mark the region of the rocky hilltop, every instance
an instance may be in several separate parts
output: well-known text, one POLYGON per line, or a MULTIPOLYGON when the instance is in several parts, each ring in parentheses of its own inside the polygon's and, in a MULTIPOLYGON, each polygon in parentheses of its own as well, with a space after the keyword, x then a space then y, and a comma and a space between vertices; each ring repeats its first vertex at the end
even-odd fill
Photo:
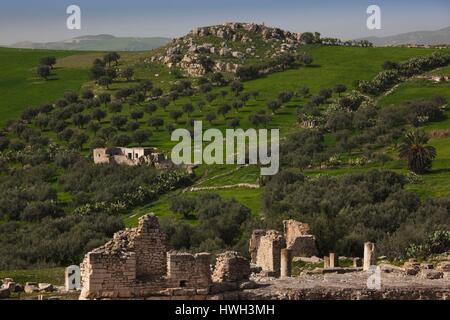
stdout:
POLYGON ((260 63, 280 56, 286 53, 293 52, 301 45, 301 34, 252 23, 226 23, 221 25, 196 28, 183 37, 173 40, 171 44, 164 47, 160 54, 153 57, 152 62, 158 61, 171 68, 178 68, 190 76, 199 77, 209 72, 216 72, 235 73, 240 66, 260 63))

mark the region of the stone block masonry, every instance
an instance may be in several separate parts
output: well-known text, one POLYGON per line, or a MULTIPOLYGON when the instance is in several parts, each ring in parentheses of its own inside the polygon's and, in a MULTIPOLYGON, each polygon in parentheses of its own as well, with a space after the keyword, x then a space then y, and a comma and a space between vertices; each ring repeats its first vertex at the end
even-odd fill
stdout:
POLYGON ((167 261, 167 280, 169 285, 173 287, 179 287, 186 288, 184 287, 197 288, 208 288, 211 283, 211 278, 210 263, 211 255, 208 253, 201 253, 193 255, 188 253, 182 253, 172 252, 168 254, 167 261))
POLYGON ((293 220, 284 220, 283 223, 284 231, 284 235, 286 242, 286 247, 292 251, 292 256, 299 257, 309 257, 313 256, 317 254, 317 250, 315 242, 315 236, 310 234, 310 228, 308 224, 300 222, 293 220))
MULTIPOLYGON (((82 287, 80 299, 100 299, 111 298, 116 299, 145 298, 177 299, 181 298, 198 299, 204 299, 209 293, 214 280, 218 282, 226 281, 233 284, 230 288, 238 288, 238 284, 243 281, 247 281, 250 273, 250 262, 235 252, 227 252, 218 256, 213 278, 211 274, 211 255, 207 253, 192 254, 169 251, 166 242, 166 235, 161 231, 158 219, 152 215, 148 215, 141 218, 137 228, 129 229, 116 233, 111 241, 87 254, 80 266, 82 287)), ((229 287, 223 287, 226 292, 229 287)))
MULTIPOLYGON (((81 297, 86 298, 120 298, 133 297, 135 294, 134 290, 137 286, 138 282, 156 283, 161 281, 166 274, 166 239, 164 233, 161 232, 158 220, 155 216, 149 215, 140 218, 138 228, 130 229, 116 233, 111 241, 100 247, 88 253, 81 265, 82 290, 81 297)), ((150 284, 149 288, 154 288, 150 284)))
POLYGON ((263 230, 254 230, 252 233, 249 243, 249 251, 251 259, 251 263, 256 264, 257 262, 257 253, 259 248, 260 242, 261 237, 265 235, 267 231, 263 230))
POLYGON ((265 235, 261 237, 257 254, 256 264, 262 268, 262 271, 266 272, 275 276, 280 276, 280 271, 281 249, 285 248, 285 242, 283 237, 278 231, 274 230, 268 230, 265 235))
POLYGON ((250 273, 250 265, 247 260, 238 253, 236 252, 230 251, 218 255, 217 257, 215 266, 212 278, 214 282, 236 282, 245 281, 249 279, 250 273))
POLYGON ((139 232, 134 233, 133 236, 130 248, 136 253, 136 278, 159 278, 165 275, 167 271, 166 258, 167 247, 166 246, 166 236, 160 229, 159 222, 157 218, 153 216, 146 216, 140 219, 138 228, 139 232))

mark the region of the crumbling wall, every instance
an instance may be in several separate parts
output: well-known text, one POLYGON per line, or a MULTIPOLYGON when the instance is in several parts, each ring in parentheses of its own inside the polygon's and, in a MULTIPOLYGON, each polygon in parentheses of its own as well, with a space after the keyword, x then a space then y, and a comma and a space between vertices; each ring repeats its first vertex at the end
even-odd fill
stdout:
MULTIPOLYGON (((289 257, 310 257, 317 254, 317 250, 314 236, 310 234, 310 228, 308 224, 292 220, 285 220, 283 223, 284 236, 277 231, 273 230, 268 231, 260 230, 254 230, 249 241, 249 251, 251 258, 251 262, 261 268, 263 272, 276 276, 280 276, 281 254, 281 250, 285 248, 289 253, 289 257)), ((290 266, 285 266, 285 268, 288 272, 290 266)))
POLYGON ((249 241, 249 251, 252 265, 257 263, 257 253, 259 248, 260 242, 261 237, 265 235, 267 233, 263 230, 254 230, 249 241))
POLYGON ((132 245, 129 249, 136 251, 136 274, 137 278, 158 278, 163 276, 166 274, 167 266, 166 253, 167 251, 165 234, 161 231, 158 219, 154 216, 148 215, 139 220, 139 224, 136 232, 132 234, 132 245))
POLYGON ((85 259, 80 266, 81 272, 81 277, 82 289, 81 296, 84 298, 94 298, 99 297, 110 298, 131 297, 133 284, 136 278, 136 256, 134 252, 126 253, 115 253, 99 250, 87 254, 85 259))
POLYGON ((193 255, 194 254, 171 252, 167 256, 167 276, 168 286, 176 288, 176 287, 185 288, 193 288, 197 289, 202 288, 208 288, 211 283, 210 261, 211 255, 208 253, 201 253, 193 255))
POLYGON ((137 228, 123 230, 116 233, 111 241, 87 254, 81 264, 82 290, 80 299, 125 298, 137 298, 164 297, 169 299, 182 297, 200 299, 207 295, 212 284, 210 262, 211 255, 207 253, 196 254, 168 252, 165 235, 160 229, 158 219, 151 214, 140 218, 137 228))
POLYGON ((315 236, 311 235, 302 235, 304 236, 299 236, 286 248, 291 249, 292 253, 293 256, 298 257, 309 257, 317 255, 317 251, 316 242, 315 236))
POLYGON ((284 231, 284 235, 286 242, 286 248, 292 251, 292 256, 297 257, 310 257, 317 254, 317 250, 315 242, 315 237, 310 234, 310 228, 308 224, 300 222, 293 220, 284 220, 283 223, 284 231))
POLYGON ((308 224, 306 223, 299 222, 295 220, 284 220, 283 223, 284 236, 286 241, 286 245, 288 246, 292 245, 296 238, 300 236, 309 235, 310 233, 310 228, 308 224))
POLYGON ((274 230, 268 230, 265 235, 260 238, 259 248, 257 254, 256 264, 261 267, 263 271, 271 273, 276 276, 280 274, 280 269, 281 249, 285 247, 285 242, 283 237, 278 231, 274 230))
POLYGON ((161 232, 158 220, 154 215, 148 215, 140 218, 138 227, 117 232, 111 241, 87 254, 81 264, 82 289, 81 298, 88 298, 112 298, 131 297, 136 295, 135 290, 139 283, 145 282, 147 289, 151 288, 152 290, 165 288, 160 284, 162 277, 166 276, 166 254, 165 235, 161 232))
POLYGON ((213 274, 211 279, 215 282, 238 282, 248 280, 250 275, 250 265, 249 261, 238 253, 233 251, 228 251, 217 256, 213 274))

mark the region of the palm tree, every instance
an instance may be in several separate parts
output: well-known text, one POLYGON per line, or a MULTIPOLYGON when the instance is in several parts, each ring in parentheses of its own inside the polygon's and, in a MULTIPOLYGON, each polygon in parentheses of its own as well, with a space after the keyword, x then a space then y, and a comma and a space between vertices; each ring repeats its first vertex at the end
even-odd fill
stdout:
POLYGON ((422 131, 413 131, 408 133, 402 143, 398 146, 399 157, 406 160, 407 162, 408 169, 418 174, 422 174, 432 167, 432 161, 436 156, 436 150, 434 147, 426 145, 429 139, 427 135, 422 131))

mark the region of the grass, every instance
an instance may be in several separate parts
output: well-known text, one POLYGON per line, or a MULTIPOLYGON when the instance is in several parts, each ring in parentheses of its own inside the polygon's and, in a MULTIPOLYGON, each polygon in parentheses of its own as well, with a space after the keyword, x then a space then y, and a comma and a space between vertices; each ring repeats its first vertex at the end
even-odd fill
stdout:
POLYGON ((259 180, 260 176, 260 170, 258 166, 252 165, 247 166, 221 165, 210 165, 206 166, 201 166, 194 172, 201 178, 195 185, 195 187, 210 187, 219 186, 234 185, 242 183, 257 184, 259 180))
POLYGON ((28 107, 54 101, 62 96, 65 91, 72 90, 78 90, 81 86, 88 78, 88 68, 75 66, 74 63, 77 59, 82 59, 84 55, 89 53, 76 53, 68 51, 56 51, 40 50, 18 49, 0 48, 0 61, 2 65, 2 70, 0 74, 0 86, 1 90, 0 109, 0 127, 4 125, 7 120, 14 119, 20 116, 21 112, 28 107), (71 57, 72 63, 65 63, 60 66, 58 64, 52 72, 52 75, 48 81, 42 80, 35 75, 35 69, 39 62, 40 58, 51 55, 63 60, 71 57))
MULTIPOLYGON (((174 213, 170 209, 170 205, 169 201, 171 197, 182 194, 179 190, 162 196, 156 201, 152 203, 133 210, 131 213, 124 216, 123 220, 125 227, 129 228, 137 226, 139 218, 146 214, 153 213, 159 218, 182 219, 182 217, 174 213)), ((191 192, 190 195, 197 195, 201 193, 210 192, 215 193, 226 199, 234 199, 251 210, 252 215, 259 215, 261 208, 261 199, 262 189, 254 189, 237 188, 233 189, 229 189, 210 191, 191 192)), ((197 220, 187 220, 190 224, 195 224, 197 220)))
MULTIPOLYGON (((433 162, 433 167, 431 171, 421 177, 421 183, 407 185, 406 189, 415 192, 423 198, 434 197, 450 199, 450 137, 443 138, 435 138, 430 140, 429 144, 435 147, 437 152, 437 157, 433 162)), ((436 83, 424 80, 412 80, 402 84, 390 95, 385 97, 378 102, 382 106, 399 104, 405 101, 421 99, 428 99, 438 95, 444 96, 450 102, 450 83, 436 83)), ((447 119, 443 121, 428 124, 423 127, 424 131, 428 131, 443 129, 450 129, 450 112, 446 111, 447 119)))
POLYGON ((134 210, 128 215, 124 217, 123 221, 126 227, 136 227, 138 223, 139 218, 144 215, 151 213, 153 213, 160 218, 169 217, 173 219, 178 218, 169 210, 169 201, 170 197, 174 196, 180 193, 178 190, 177 192, 173 192, 162 196, 156 201, 152 203, 134 210))
POLYGON ((249 208, 254 216, 258 216, 261 212, 262 200, 262 189, 252 189, 238 188, 234 189, 230 189, 213 191, 222 197, 226 199, 234 199, 245 206, 249 208))
POLYGON ((50 283, 54 285, 64 285, 64 280, 65 268, 61 268, 56 268, 35 269, 27 270, 18 270, 4 271, 0 271, 0 279, 9 278, 13 278, 16 283, 24 284, 27 282, 31 282, 50 283))
POLYGON ((450 100, 450 83, 435 83, 430 81, 422 80, 412 80, 406 82, 402 84, 390 95, 384 97, 378 101, 380 106, 397 105, 403 102, 408 101, 423 99, 428 99, 434 96, 439 95, 446 97, 449 102, 450 100))

